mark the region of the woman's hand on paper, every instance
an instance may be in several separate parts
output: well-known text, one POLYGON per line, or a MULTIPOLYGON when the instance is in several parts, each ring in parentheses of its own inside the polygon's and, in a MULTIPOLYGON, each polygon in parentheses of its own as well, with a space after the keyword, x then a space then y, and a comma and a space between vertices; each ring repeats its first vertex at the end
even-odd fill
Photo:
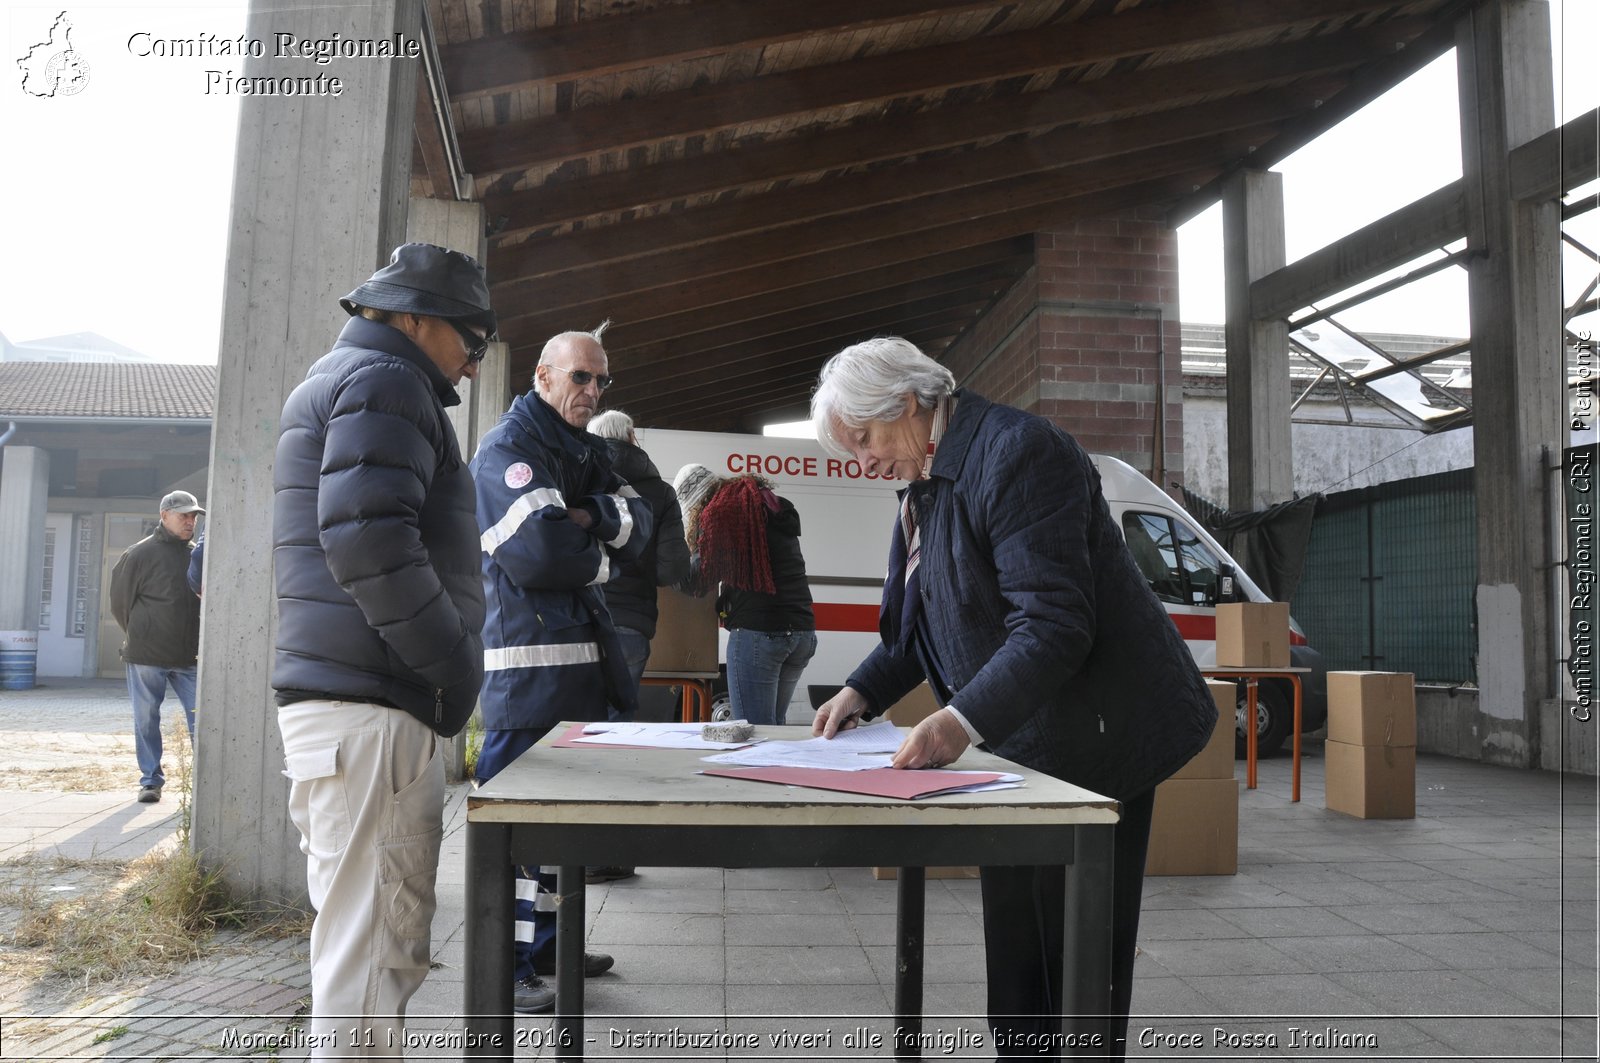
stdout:
POLYGON ((847 730, 858 726, 860 715, 869 707, 866 699, 859 691, 847 686, 819 708, 813 722, 812 735, 832 739, 841 730, 847 730))
POLYGON ((891 767, 902 769, 938 768, 954 762, 970 746, 970 739, 965 729, 953 713, 946 709, 940 709, 917 724, 894 755, 891 767))

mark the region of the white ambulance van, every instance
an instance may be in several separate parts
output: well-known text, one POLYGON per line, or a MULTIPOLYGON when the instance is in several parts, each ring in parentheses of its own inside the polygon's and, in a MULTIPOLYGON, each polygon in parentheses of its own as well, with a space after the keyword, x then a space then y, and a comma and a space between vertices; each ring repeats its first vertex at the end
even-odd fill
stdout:
MULTIPOLYGON (((878 612, 900 483, 866 475, 856 461, 829 456, 814 439, 639 429, 639 442, 669 483, 684 464, 699 463, 721 476, 758 473, 794 504, 801 518, 801 539, 814 605, 819 647, 789 708, 789 722, 809 721, 814 707, 831 696, 878 641, 878 612)), ((1135 558, 1201 667, 1215 664, 1215 608, 1221 574, 1231 567, 1239 600, 1267 601, 1266 596, 1194 518, 1136 469, 1113 457, 1094 455, 1104 494, 1135 558)), ((1262 683, 1257 718, 1259 751, 1263 756, 1275 751, 1289 734, 1293 708, 1287 684, 1262 683)), ((1291 620, 1292 663, 1314 669, 1306 680, 1302 727, 1306 732, 1321 726, 1326 712, 1325 672, 1320 659, 1291 620)))

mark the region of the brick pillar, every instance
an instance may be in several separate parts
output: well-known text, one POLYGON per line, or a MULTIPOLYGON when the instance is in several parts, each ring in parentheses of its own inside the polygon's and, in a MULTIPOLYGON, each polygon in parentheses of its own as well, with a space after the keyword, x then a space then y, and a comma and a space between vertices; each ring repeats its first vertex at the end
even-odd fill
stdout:
POLYGON ((1035 237, 1035 264, 944 358, 961 383, 993 399, 1045 416, 1073 434, 1088 450, 1120 458, 1164 485, 1183 478, 1182 401, 1176 234, 1156 211, 1131 211, 1115 216, 1081 221, 1035 237))

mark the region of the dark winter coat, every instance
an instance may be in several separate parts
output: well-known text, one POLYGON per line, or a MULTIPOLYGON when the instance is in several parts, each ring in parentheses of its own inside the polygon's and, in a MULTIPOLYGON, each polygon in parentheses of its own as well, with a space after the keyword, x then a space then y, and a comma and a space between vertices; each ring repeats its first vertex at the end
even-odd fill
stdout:
POLYGON ((518 397, 500 421, 484 436, 470 466, 477 485, 483 583, 488 610, 484 633, 486 675, 482 696, 483 720, 488 729, 545 729, 562 720, 592 720, 631 715, 637 705, 637 687, 632 683, 602 590, 620 566, 641 557, 653 532, 650 505, 612 471, 604 440, 572 427, 533 392, 518 397), (594 521, 588 530, 568 518, 568 511, 582 506, 594 521))
MULTIPOLYGON (((1121 801, 1139 796, 1179 768, 1204 746, 1217 720, 1217 709, 1183 641, 1131 558, 1111 515, 1090 457, 1074 439, 1045 419, 959 391, 959 400, 926 479, 910 486, 921 526, 921 625, 951 693, 951 701, 996 754, 1121 801)), ((897 657, 882 643, 847 681, 879 710, 892 704, 924 678, 926 656, 912 639, 913 650, 897 657)), ((885 614, 882 631, 890 644, 902 642, 897 618, 885 614)), ((887 577, 903 585, 903 567, 887 577)))
POLYGON ((690 555, 685 538, 681 510, 672 486, 664 481, 646 452, 636 445, 621 440, 607 439, 606 444, 614 471, 646 500, 652 513, 655 529, 639 560, 620 564, 604 587, 604 595, 615 625, 642 633, 647 639, 655 636, 658 615, 657 587, 681 584, 690 573, 690 555))
POLYGON ((154 533, 129 547, 118 560, 112 571, 110 601, 114 617, 127 635, 121 651, 126 663, 174 668, 191 668, 196 666, 199 636, 199 600, 189 590, 186 579, 192 544, 159 526, 154 533))
POLYGON ((745 629, 766 632, 810 631, 815 629, 812 601, 800 542, 801 524, 798 512, 789 500, 766 493, 776 499, 777 509, 768 511, 766 529, 772 576, 776 593, 769 595, 761 592, 724 587, 718 601, 718 609, 727 630, 745 629))
POLYGON ((456 391, 427 355, 397 329, 356 317, 347 322, 333 350, 315 363, 285 403, 275 461, 274 560, 279 619, 273 681, 280 705, 313 698, 378 702, 402 709, 446 737, 462 729, 476 702, 484 668, 481 632, 484 616, 473 486, 444 407, 460 403, 456 391))

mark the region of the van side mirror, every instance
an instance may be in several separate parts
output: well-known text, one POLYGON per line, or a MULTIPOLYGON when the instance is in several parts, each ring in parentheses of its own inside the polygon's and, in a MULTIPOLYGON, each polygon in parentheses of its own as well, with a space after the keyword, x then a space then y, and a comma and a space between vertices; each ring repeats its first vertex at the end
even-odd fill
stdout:
POLYGON ((1216 600, 1220 603, 1236 601, 1236 590, 1235 567, 1230 563, 1224 562, 1219 565, 1216 600))

